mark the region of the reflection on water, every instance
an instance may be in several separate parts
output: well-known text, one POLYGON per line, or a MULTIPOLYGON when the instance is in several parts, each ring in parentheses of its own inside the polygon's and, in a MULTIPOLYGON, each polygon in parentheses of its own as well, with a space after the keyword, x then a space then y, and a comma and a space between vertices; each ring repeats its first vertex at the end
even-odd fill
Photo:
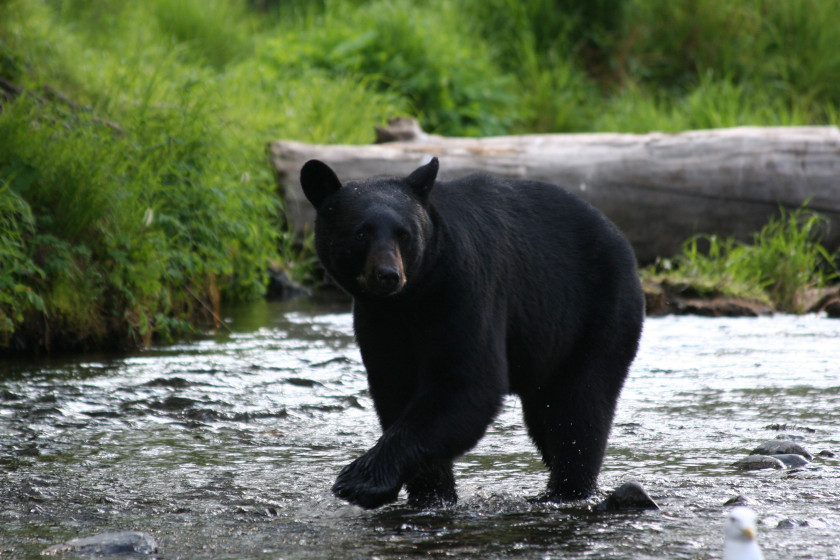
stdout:
POLYGON ((522 425, 519 403, 512 397, 480 445, 456 464, 460 505, 445 511, 419 512, 406 509, 403 502, 369 513, 334 499, 328 491, 339 469, 374 443, 379 432, 346 308, 326 309, 302 302, 253 306, 232 314, 231 333, 127 356, 84 356, 74 359, 0 363, 0 557, 34 558, 48 545, 104 531, 141 530, 153 533, 161 545, 160 558, 396 558, 425 555, 471 558, 720 558, 724 501, 739 494, 752 498, 760 515, 760 539, 767 558, 832 558, 840 529, 840 459, 821 455, 803 469, 742 473, 730 466, 761 442, 785 434, 796 437, 813 454, 840 449, 840 322, 813 316, 748 319, 660 318, 647 320, 641 350, 623 394, 600 482, 605 491, 633 478, 640 481, 663 508, 659 513, 595 514, 588 507, 599 500, 562 506, 533 505, 526 499, 541 493, 547 477, 522 425))

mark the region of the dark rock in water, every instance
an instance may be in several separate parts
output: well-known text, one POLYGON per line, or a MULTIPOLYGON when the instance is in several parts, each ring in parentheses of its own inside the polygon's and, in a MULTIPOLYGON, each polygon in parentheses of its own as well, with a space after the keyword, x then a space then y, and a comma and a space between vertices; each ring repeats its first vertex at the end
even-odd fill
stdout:
POLYGON ((731 498, 724 503, 725 506, 741 506, 754 507, 758 505, 757 501, 749 497, 740 494, 732 498, 731 498))
POLYGON ((833 458, 837 455, 835 453, 829 450, 823 450, 818 453, 818 457, 833 458))
POLYGON ((809 464, 810 462, 801 455, 795 454, 779 454, 770 456, 779 460, 784 463, 787 468, 795 468, 804 466, 809 464))
POLYGON ((87 537, 73 539, 65 543, 52 546, 42 552, 41 555, 59 555, 67 553, 76 554, 98 555, 151 554, 157 552, 157 542, 151 534, 144 532, 124 531, 126 532, 109 532, 87 537))
POLYGON ((288 378, 283 380, 283 382, 295 386, 309 388, 313 388, 319 386, 323 386, 323 384, 317 381, 312 380, 303 378, 298 378, 288 378))
POLYGON ((765 429, 769 430, 780 431, 790 430, 803 431, 807 433, 816 433, 816 429, 805 426, 801 426, 793 424, 781 423, 776 423, 765 426, 765 429))
POLYGON ((600 511, 624 511, 629 510, 652 509, 660 510, 660 508, 639 483, 635 481, 631 481, 624 484, 618 488, 602 502, 595 506, 595 510, 600 511))
POLYGON ((268 300, 282 301, 302 296, 312 296, 311 290, 301 286, 290 279, 287 273, 283 269, 273 266, 268 268, 268 276, 269 280, 267 288, 266 297, 268 300))
POLYGON ((777 527, 779 529, 791 529, 797 527, 805 527, 809 526, 808 521, 797 521, 793 519, 783 519, 778 522, 777 527))
POLYGON ((785 469, 785 464, 781 461, 773 456, 765 455, 751 455, 736 462, 732 466, 739 470, 746 471, 769 469, 785 469))
POLYGON ((174 377, 170 378, 160 377, 143 384, 147 387, 159 387, 182 388, 186 388, 191 386, 191 382, 181 377, 174 377))
POLYGON ((780 440, 800 441, 804 441, 805 440, 804 436, 789 434, 778 434, 775 439, 780 440))
POLYGON ((769 440, 760 445, 749 454, 752 455, 771 455, 794 454, 803 456, 810 461, 813 459, 812 455, 808 452, 798 443, 788 440, 769 440))

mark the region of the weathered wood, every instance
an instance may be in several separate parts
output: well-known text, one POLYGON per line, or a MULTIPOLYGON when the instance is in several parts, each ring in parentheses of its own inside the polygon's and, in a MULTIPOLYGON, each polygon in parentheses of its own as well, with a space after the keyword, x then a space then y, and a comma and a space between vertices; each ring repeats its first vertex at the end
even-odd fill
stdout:
POLYGON ((641 263, 678 253, 684 240, 700 232, 748 239, 782 208, 796 209, 804 203, 830 220, 824 243, 832 250, 840 246, 840 131, 835 127, 798 127, 762 128, 746 127, 668 134, 562 134, 472 138, 446 138, 422 135, 418 140, 361 146, 339 145, 318 145, 283 141, 271 143, 269 151, 287 205, 288 217, 297 230, 309 228, 314 215, 299 186, 298 172, 307 159, 320 159, 332 166, 343 181, 379 175, 406 175, 434 155, 441 159, 439 178, 444 181, 475 172, 487 172, 504 176, 545 181, 557 184, 583 197, 611 218, 627 234, 641 263))

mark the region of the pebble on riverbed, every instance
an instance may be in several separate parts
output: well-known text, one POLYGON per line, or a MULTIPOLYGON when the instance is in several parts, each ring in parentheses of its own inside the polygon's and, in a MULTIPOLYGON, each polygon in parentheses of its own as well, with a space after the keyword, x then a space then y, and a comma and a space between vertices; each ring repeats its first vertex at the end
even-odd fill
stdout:
POLYGON ((595 506, 595 511, 606 511, 610 512, 634 510, 641 510, 652 509, 659 510, 660 508, 644 489, 641 484, 635 481, 631 481, 622 485, 611 493, 604 501, 595 506))
POLYGON ((74 554, 107 556, 129 554, 152 554, 157 552, 157 542, 151 534, 145 532, 131 531, 115 532, 103 533, 87 537, 71 539, 65 543, 54 545, 41 552, 42 555, 60 555, 68 553, 74 554))

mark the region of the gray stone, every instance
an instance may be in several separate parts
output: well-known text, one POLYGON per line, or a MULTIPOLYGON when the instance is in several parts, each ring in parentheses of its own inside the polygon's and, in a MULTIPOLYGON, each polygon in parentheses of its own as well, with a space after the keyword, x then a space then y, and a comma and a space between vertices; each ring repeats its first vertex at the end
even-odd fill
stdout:
POLYGON ((805 440, 804 436, 797 435, 791 434, 778 434, 775 439, 778 440, 803 441, 805 440))
POLYGON ((769 430, 780 431, 790 430, 801 431, 808 433, 816 433, 815 429, 807 426, 803 426, 794 424, 780 423, 776 423, 765 426, 765 429, 769 430))
POLYGON ((811 463, 801 455, 795 454, 778 454, 776 455, 771 455, 771 456, 783 462, 787 468, 795 468, 804 466, 811 463))
POLYGON ((763 443, 753 450, 750 455, 771 455, 792 454, 801 455, 810 461, 814 457, 798 443, 790 440, 770 440, 763 443))
POLYGON ((635 481, 631 481, 624 484, 618 488, 603 501, 594 507, 596 511, 616 511, 637 510, 652 509, 659 510, 660 508, 639 483, 635 481))
POLYGON ((751 455, 740 460, 733 464, 736 469, 744 471, 760 470, 765 469, 782 469, 786 468, 784 463, 780 460, 772 456, 764 455, 751 455))
POLYGON ((777 527, 779 529, 792 529, 798 527, 806 527, 810 524, 806 521, 797 521, 793 519, 783 519, 778 522, 777 527))
POLYGON ((54 545, 43 551, 41 555, 58 555, 67 553, 93 555, 154 554, 157 550, 157 543, 152 535, 146 532, 124 531, 103 533, 87 537, 71 539, 65 543, 54 545))
POLYGON ((746 496, 739 494, 731 498, 724 503, 725 506, 741 506, 754 507, 758 505, 758 501, 746 496))

